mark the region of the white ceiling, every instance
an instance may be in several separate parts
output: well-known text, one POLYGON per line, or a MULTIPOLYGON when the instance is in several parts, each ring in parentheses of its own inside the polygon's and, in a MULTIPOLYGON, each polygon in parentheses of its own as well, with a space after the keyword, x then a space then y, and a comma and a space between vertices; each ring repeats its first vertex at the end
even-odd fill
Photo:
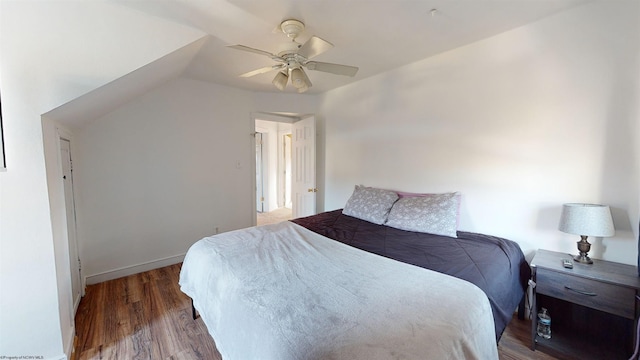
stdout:
MULTIPOLYGON (((271 84, 275 71, 248 78, 238 78, 239 74, 274 64, 268 57, 227 48, 226 45, 240 44, 277 54, 289 40, 277 27, 282 20, 294 18, 305 22, 306 30, 297 40, 302 43, 314 34, 334 44, 334 48, 318 56, 313 60, 357 66, 360 70, 354 78, 313 71, 307 73, 314 86, 307 93, 319 93, 480 40, 543 18, 572 7, 587 3, 591 0, 350 0, 149 0, 143 1, 113 0, 118 3, 145 13, 195 27, 209 34, 209 38, 183 74, 188 77, 255 91, 279 91, 271 84), (433 16, 431 9, 438 9, 433 16)), ((294 88, 289 85, 285 91, 295 92, 294 88)))

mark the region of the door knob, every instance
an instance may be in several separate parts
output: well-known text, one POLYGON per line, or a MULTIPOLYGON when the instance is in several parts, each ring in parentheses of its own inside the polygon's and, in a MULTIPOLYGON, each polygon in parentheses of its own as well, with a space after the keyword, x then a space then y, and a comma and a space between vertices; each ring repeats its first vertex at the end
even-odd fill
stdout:
POLYGON ((309 187, 308 192, 317 192, 318 191, 317 188, 310 188, 309 187))

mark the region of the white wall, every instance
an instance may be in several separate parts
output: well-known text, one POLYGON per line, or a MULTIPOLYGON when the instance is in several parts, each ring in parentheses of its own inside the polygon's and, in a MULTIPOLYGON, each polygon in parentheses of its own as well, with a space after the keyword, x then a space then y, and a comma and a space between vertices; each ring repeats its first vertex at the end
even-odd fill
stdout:
POLYGON ((76 174, 79 183, 78 190, 80 199, 78 220, 79 238, 83 241, 85 272, 90 283, 123 275, 118 270, 170 258, 178 263, 191 244, 204 237, 214 234, 217 227, 220 232, 251 226, 250 161, 250 144, 253 139, 249 120, 252 97, 249 92, 183 78, 179 78, 99 119, 77 132, 76 137, 80 156, 76 174))
POLYGON ((68 356, 73 334, 68 305, 60 303, 69 297, 63 293, 69 284, 59 284, 58 270, 65 268, 56 265, 56 246, 64 242, 62 229, 64 216, 52 216, 45 167, 45 156, 55 159, 57 150, 44 146, 42 114, 197 39, 201 33, 110 4, 89 1, 79 6, 79 2, 34 2, 0 1, 0 25, 2 61, 0 65, 3 119, 8 171, 0 173, 0 356, 41 356, 46 359, 59 359, 68 356), (154 40, 159 32, 170 34, 161 43, 154 40), (126 57, 118 56, 124 52, 126 57))
POLYGON ((604 202, 612 207, 617 231, 615 238, 596 240, 591 252, 594 257, 636 264, 637 248, 631 225, 637 230, 638 214, 638 137, 640 24, 638 2, 612 2, 580 7, 524 27, 329 92, 322 97, 321 106, 326 128, 326 210, 343 207, 355 183, 414 192, 462 191, 461 229, 501 236, 520 242, 526 253, 542 248, 575 253, 578 237, 556 231, 562 202, 604 202))
POLYGON ((78 235, 83 251, 84 271, 88 284, 179 261, 192 243, 214 233, 216 228, 221 232, 251 226, 255 210, 251 182, 255 174, 252 167, 255 145, 252 112, 267 111, 314 113, 314 102, 296 103, 287 95, 254 93, 185 78, 178 78, 75 131, 77 157, 74 176, 77 181, 78 235))

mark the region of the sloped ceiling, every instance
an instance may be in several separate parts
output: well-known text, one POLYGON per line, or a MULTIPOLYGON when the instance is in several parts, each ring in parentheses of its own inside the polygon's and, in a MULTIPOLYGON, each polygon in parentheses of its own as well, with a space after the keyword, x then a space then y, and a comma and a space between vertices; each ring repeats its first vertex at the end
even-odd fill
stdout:
POLYGON ((78 128, 110 112, 131 100, 147 92, 180 75, 187 67, 206 41, 206 36, 165 56, 77 98, 44 114, 43 117, 63 123, 68 126, 78 128))
MULTIPOLYGON (((277 27, 283 20, 293 18, 303 21, 307 30, 296 40, 302 44, 313 34, 334 43, 334 48, 318 56, 314 60, 358 66, 360 70, 354 78, 313 71, 307 71, 313 85, 307 93, 317 94, 495 35, 585 3, 603 0, 424 0, 236 0, 107 0, 106 2, 137 14, 189 27, 202 32, 202 38, 148 64, 95 89, 47 113, 45 117, 76 127, 111 111, 124 103, 177 76, 181 76, 252 91, 279 92, 271 83, 275 72, 240 79, 239 74, 274 64, 265 56, 230 49, 226 45, 241 44, 275 53, 282 50, 290 41, 277 27)), ((170 34, 158 32, 153 41, 160 42, 170 34)), ((295 89, 289 85, 284 92, 295 93, 295 89)), ((128 55, 115 53, 116 58, 128 55)))
MULTIPOLYGON (((268 57, 231 49, 225 45, 240 44, 274 53, 279 53, 290 40, 276 28, 282 20, 293 18, 303 21, 307 28, 297 41, 303 43, 314 34, 334 44, 334 48, 318 56, 315 60, 356 66, 361 69, 354 78, 313 71, 307 71, 313 85, 308 93, 319 93, 483 39, 591 1, 587 0, 389 0, 259 0, 186 0, 176 1, 154 0, 147 1, 113 0, 118 3, 145 13, 194 27, 212 35, 185 72, 188 77, 255 91, 279 91, 271 84, 275 71, 248 78, 238 78, 239 74, 274 64, 268 57)), ((295 92, 294 87, 288 86, 286 92, 295 92)))

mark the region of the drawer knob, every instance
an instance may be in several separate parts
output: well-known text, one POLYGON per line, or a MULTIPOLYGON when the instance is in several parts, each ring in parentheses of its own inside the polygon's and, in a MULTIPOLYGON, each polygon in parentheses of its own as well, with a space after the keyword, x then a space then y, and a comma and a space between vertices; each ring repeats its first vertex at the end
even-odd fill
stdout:
POLYGON ((597 296, 597 294, 592 292, 589 292, 572 288, 568 286, 565 286, 565 289, 576 292, 577 293, 588 296, 597 296))

